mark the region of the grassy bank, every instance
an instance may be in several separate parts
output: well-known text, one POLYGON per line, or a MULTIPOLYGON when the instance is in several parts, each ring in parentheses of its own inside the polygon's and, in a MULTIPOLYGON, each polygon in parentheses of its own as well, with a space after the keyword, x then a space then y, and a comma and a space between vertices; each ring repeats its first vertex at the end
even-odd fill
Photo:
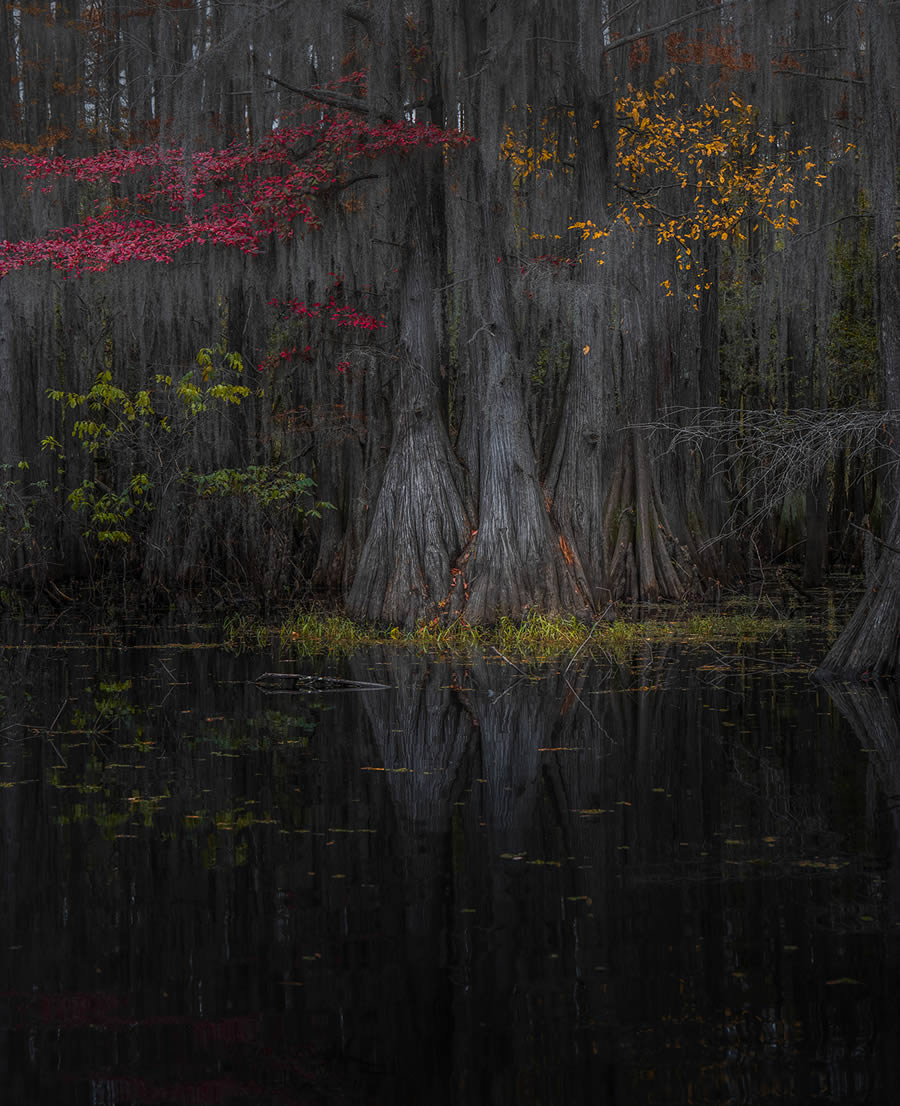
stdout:
POLYGON ((748 613, 692 613, 676 610, 669 618, 599 620, 590 624, 573 617, 549 617, 534 613, 519 623, 505 618, 492 627, 475 626, 459 619, 442 626, 438 621, 420 624, 411 630, 358 623, 345 616, 321 610, 296 611, 277 624, 249 616, 233 616, 224 623, 225 645, 236 651, 269 649, 274 646, 307 655, 351 653, 367 646, 389 644, 425 653, 462 654, 478 649, 492 649, 509 658, 545 659, 584 650, 620 657, 640 647, 660 643, 750 642, 766 639, 786 627, 783 620, 759 617, 748 613))

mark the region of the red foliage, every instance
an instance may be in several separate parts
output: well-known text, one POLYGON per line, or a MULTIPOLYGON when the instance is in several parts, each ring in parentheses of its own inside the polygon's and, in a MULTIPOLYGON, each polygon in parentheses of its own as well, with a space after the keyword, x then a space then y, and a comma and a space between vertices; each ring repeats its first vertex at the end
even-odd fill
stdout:
MULTIPOLYGON (((337 277, 334 289, 326 302, 307 303, 294 299, 284 301, 270 300, 269 305, 283 309, 282 317, 284 321, 315 319, 330 323, 339 328, 350 328, 366 331, 372 331, 385 328, 386 324, 378 318, 349 305, 338 303, 336 296, 343 289, 342 277, 337 277)), ((256 366, 259 371, 274 368, 281 361, 301 360, 307 362, 313 361, 311 347, 308 343, 301 351, 296 344, 268 356, 256 366)), ((338 373, 344 373, 352 367, 350 361, 342 360, 335 366, 338 373)))
MULTIPOLYGON (((50 181, 41 190, 51 192, 57 179, 66 178, 94 185, 100 182, 115 184, 137 174, 151 174, 150 185, 127 200, 99 201, 96 212, 77 224, 57 230, 40 239, 0 243, 0 277, 13 270, 46 262, 70 275, 103 271, 111 266, 131 261, 170 262, 178 251, 192 245, 224 245, 254 254, 269 236, 292 237, 296 223, 317 226, 320 218, 312 206, 314 199, 344 186, 353 177, 353 162, 406 154, 415 149, 462 147, 471 141, 469 136, 430 124, 387 121, 373 124, 348 111, 323 115, 312 122, 280 127, 256 145, 233 144, 222 149, 204 150, 187 157, 181 148, 163 149, 156 145, 110 149, 90 157, 67 158, 38 155, 0 158, 0 168, 19 170, 30 189, 36 181, 50 181)), ((373 327, 358 320, 338 322, 342 325, 373 327)), ((361 74, 350 76, 359 91, 361 74)))
POLYGON ((295 317, 302 318, 318 318, 323 316, 340 327, 352 327, 364 330, 372 330, 384 328, 385 324, 374 316, 368 315, 349 306, 337 304, 333 293, 326 303, 307 304, 297 300, 292 300, 281 302, 274 300, 270 301, 270 305, 286 307, 285 318, 295 317))
POLYGON ((644 64, 648 63, 650 59, 650 49, 649 40, 645 37, 636 40, 632 45, 629 56, 629 65, 632 70, 644 64))
POLYGON ((771 64, 773 71, 777 73, 798 72, 804 72, 803 67, 796 57, 790 51, 786 51, 781 57, 772 59, 771 64))
POLYGON ((720 29, 714 34, 699 31, 695 39, 689 41, 683 33, 673 32, 666 39, 666 49, 669 60, 678 65, 690 64, 697 65, 718 66, 726 70, 736 70, 751 71, 757 69, 757 61, 753 54, 746 52, 738 52, 726 29, 720 29))

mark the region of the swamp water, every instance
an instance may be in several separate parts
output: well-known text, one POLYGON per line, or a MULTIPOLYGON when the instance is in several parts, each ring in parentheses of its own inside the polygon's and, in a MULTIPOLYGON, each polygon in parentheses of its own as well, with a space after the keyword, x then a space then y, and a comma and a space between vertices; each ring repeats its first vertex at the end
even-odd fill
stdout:
POLYGON ((48 628, 8 632, 0 661, 0 1020, 0 1102, 26 1106, 343 1103, 639 1106, 654 1103, 895 1102, 900 1084, 900 822, 900 734, 897 699, 876 690, 842 690, 838 702, 772 649, 656 650, 621 668, 597 659, 517 670, 493 657, 453 663, 375 648, 341 663, 231 654, 177 630, 72 636, 48 628), (256 682, 272 670, 329 674, 386 688, 256 682))

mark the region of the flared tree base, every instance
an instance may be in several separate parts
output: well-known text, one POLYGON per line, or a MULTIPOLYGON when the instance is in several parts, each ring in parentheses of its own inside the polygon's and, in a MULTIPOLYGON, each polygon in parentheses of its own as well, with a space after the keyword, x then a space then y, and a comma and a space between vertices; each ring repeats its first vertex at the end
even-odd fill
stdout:
POLYGON ((900 532, 900 511, 897 511, 892 530, 892 541, 884 548, 872 578, 867 582, 866 591, 850 621, 829 651, 816 673, 816 677, 822 680, 849 679, 900 678, 900 555, 898 551, 900 532))
POLYGON ((678 600, 689 594, 698 594, 703 591, 699 572, 688 551, 672 534, 653 474, 647 443, 638 431, 628 431, 613 479, 604 514, 605 530, 609 538, 609 590, 612 599, 630 598, 635 601, 652 602, 662 599, 678 600))

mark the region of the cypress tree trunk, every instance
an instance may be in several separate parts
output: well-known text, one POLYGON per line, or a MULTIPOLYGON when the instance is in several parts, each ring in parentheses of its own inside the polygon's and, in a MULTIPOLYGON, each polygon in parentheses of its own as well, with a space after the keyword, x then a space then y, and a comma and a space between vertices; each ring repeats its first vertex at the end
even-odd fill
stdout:
POLYGON ((608 586, 612 597, 652 602, 700 593, 716 571, 715 558, 700 551, 707 532, 708 504, 702 490, 702 471, 683 450, 654 458, 645 428, 669 407, 697 407, 709 384, 704 376, 697 335, 702 331, 702 309, 696 312, 678 296, 664 297, 658 289, 667 267, 659 247, 644 240, 641 248, 615 238, 617 341, 612 359, 616 393, 616 409, 610 433, 617 451, 604 502, 604 529, 609 559, 608 586))
POLYGON ((893 525, 888 535, 889 548, 883 548, 874 573, 866 582, 864 594, 851 619, 825 657, 816 674, 821 679, 896 677, 900 672, 900 513, 895 504, 893 525))
MULTIPOLYGON (((545 483, 554 521, 571 556, 583 591, 596 609, 604 609, 612 595, 609 589, 608 562, 603 507, 614 457, 609 436, 615 415, 610 324, 609 273, 587 255, 577 269, 573 296, 572 353, 559 420, 559 427, 545 483)), ((595 211, 605 212, 614 173, 615 152, 609 148, 615 134, 609 125, 610 98, 592 85, 587 60, 579 53, 574 92, 574 120, 579 142, 575 162, 575 190, 578 218, 586 218, 595 211)))
POLYGON ((531 610, 580 613, 590 610, 590 598, 582 592, 570 550, 552 525, 528 419, 526 358, 537 352, 527 347, 527 334, 517 324, 512 298, 514 281, 518 272, 514 199, 510 170, 499 154, 512 105, 541 101, 534 85, 543 75, 535 60, 534 44, 547 30, 538 21, 540 5, 530 4, 525 11, 485 3, 470 6, 452 33, 464 36, 456 47, 460 72, 474 75, 445 97, 450 103, 462 99, 466 123, 478 136, 457 196, 450 196, 456 215, 451 249, 455 267, 465 279, 460 342, 461 380, 467 390, 466 413, 457 444, 477 509, 477 533, 463 557, 455 601, 471 622, 491 622, 504 615, 519 619, 531 610))
MULTIPOLYGON (((617 225, 608 238, 580 243, 573 301, 573 355, 546 485, 556 521, 596 605, 627 596, 636 600, 676 599, 699 590, 720 573, 719 558, 704 548, 719 508, 697 460, 680 451, 657 462, 637 425, 655 421, 666 407, 713 405, 718 401, 718 320, 715 294, 701 296, 698 311, 679 284, 667 245, 658 242, 655 231, 617 225), (661 282, 676 293, 666 298, 661 282)), ((617 184, 616 136, 622 121, 616 115, 616 93, 629 83, 648 88, 659 71, 661 44, 652 31, 639 50, 618 50, 615 44, 628 12, 617 14, 609 10, 609 26, 582 12, 576 36, 573 98, 577 148, 574 160, 575 219, 592 221, 602 228, 624 198, 617 184)), ((715 266, 716 250, 708 249, 710 270, 715 266)), ((669 208, 683 202, 677 197, 666 197, 669 208)))
MULTIPOLYGON (((869 155, 872 167, 873 240, 875 255, 876 319, 879 323, 879 354, 883 376, 884 404, 895 420, 886 428, 895 458, 900 435, 900 276, 895 243, 896 226, 898 113, 897 102, 898 72, 896 50, 898 24, 896 9, 885 0, 873 0, 868 6, 868 40, 871 53, 869 79, 869 155)), ((875 571, 866 583, 865 593, 852 618, 826 656, 817 674, 822 678, 851 677, 900 676, 900 480, 896 464, 885 485, 888 521, 885 541, 875 571)))
POLYGON ((515 353, 503 264, 491 256, 482 258, 486 280, 479 283, 486 299, 480 331, 470 343, 479 376, 478 431, 478 482, 479 524, 473 547, 464 567, 468 593, 463 611, 471 622, 491 622, 504 615, 518 620, 531 610, 580 613, 588 610, 588 598, 580 593, 570 553, 553 529, 538 476, 537 465, 527 420, 522 365, 515 353))
MULTIPOLYGON (((609 439, 603 415, 613 407, 609 395, 609 375, 605 370, 603 345, 584 354, 576 342, 566 385, 555 445, 545 482, 546 493, 551 506, 551 517, 560 534, 561 549, 568 552, 581 592, 595 609, 603 609, 610 598, 607 569, 606 530, 603 517, 603 507, 609 458, 609 439)), ((577 328, 579 333, 595 334, 605 324, 599 320, 593 325, 585 325, 594 305, 588 302, 577 305, 576 313, 583 326, 577 328)))
POLYGON ((440 354, 434 314, 437 263, 442 254, 431 216, 431 184, 424 160, 418 157, 392 172, 391 199, 406 213, 409 238, 405 251, 399 308, 400 328, 392 445, 356 574, 347 597, 347 609, 356 617, 411 627, 419 618, 435 616, 449 600, 450 568, 469 536, 470 526, 461 495, 461 472, 452 451, 442 415, 439 372, 440 354))
MULTIPOLYGON (((398 293, 392 312, 399 322, 399 340, 395 354, 391 445, 356 572, 345 603, 352 616, 411 627, 418 619, 435 617, 450 604, 451 567, 472 531, 462 497, 462 475, 452 449, 444 419, 440 335, 436 321, 439 279, 445 270, 446 242, 443 203, 443 164, 439 152, 425 152, 398 158, 389 169, 384 238, 400 247, 398 293)), ((419 99, 423 86, 431 98, 419 118, 433 116, 438 126, 444 123, 432 29, 433 13, 430 3, 409 14, 387 2, 378 12, 373 28, 375 38, 368 97, 372 109, 402 119, 406 103, 419 99)))

